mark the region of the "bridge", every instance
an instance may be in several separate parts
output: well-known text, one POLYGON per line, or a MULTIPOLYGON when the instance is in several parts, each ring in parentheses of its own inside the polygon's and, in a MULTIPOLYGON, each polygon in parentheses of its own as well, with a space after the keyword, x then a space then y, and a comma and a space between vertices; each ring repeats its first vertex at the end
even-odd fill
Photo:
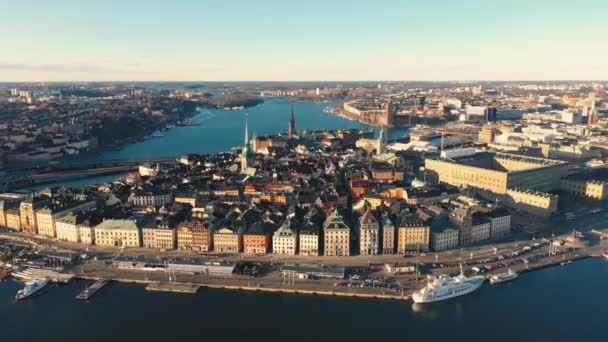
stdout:
POLYGON ((52 183, 53 179, 66 176, 83 177, 89 177, 99 175, 129 172, 136 170, 139 165, 146 163, 161 163, 175 161, 176 157, 157 157, 153 158, 138 158, 122 159, 100 160, 72 160, 52 161, 44 164, 25 166, 19 168, 7 169, 6 176, 0 177, 0 191, 7 191, 27 187, 39 183, 52 183))

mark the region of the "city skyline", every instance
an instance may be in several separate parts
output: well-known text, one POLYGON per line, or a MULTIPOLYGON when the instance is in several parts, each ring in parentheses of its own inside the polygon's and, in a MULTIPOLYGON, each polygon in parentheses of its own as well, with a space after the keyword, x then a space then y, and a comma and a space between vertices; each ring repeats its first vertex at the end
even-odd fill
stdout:
POLYGON ((599 1, 589 0, 575 3, 568 1, 511 1, 498 4, 488 4, 481 1, 435 1, 431 3, 386 1, 353 5, 342 1, 329 3, 310 1, 303 4, 287 4, 275 1, 245 2, 201 2, 185 1, 169 5, 156 1, 148 2, 134 1, 124 4, 114 1, 106 2, 104 7, 72 1, 5 3, 0 18, 4 24, 0 29, 4 40, 0 47, 0 82, 107 81, 306 81, 425 80, 434 81, 459 80, 608 80, 608 68, 602 60, 608 49, 601 41, 608 31, 601 23, 608 12, 608 5, 599 1))

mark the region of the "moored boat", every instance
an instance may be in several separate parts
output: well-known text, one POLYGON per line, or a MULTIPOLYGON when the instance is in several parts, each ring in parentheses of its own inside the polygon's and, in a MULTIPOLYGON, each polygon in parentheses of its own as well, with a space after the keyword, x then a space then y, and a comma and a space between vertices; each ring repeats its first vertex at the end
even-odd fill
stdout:
POLYGON ((412 298, 415 303, 427 303, 441 301, 460 296, 470 293, 480 288, 485 280, 484 276, 478 276, 466 277, 461 271, 460 275, 453 277, 446 275, 441 275, 430 282, 422 289, 416 292, 412 296, 412 298))
POLYGON ((16 295, 16 300, 21 300, 29 297, 33 295, 44 288, 48 284, 48 280, 44 279, 37 279, 30 281, 26 282, 24 288, 18 291, 16 295))
POLYGON ((507 272, 493 275, 490 278, 490 282, 491 284, 495 284, 507 282, 515 279, 518 277, 518 273, 515 272, 508 268, 507 272))

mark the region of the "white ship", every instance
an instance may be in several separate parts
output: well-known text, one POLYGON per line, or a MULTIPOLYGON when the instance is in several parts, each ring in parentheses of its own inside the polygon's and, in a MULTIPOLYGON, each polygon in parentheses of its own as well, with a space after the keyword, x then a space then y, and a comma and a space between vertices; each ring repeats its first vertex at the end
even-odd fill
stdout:
POLYGON ((467 294, 477 290, 483 283, 485 279, 483 276, 466 277, 461 271, 461 274, 455 277, 451 277, 448 275, 441 275, 430 282, 422 289, 416 292, 412 296, 412 298, 415 303, 427 303, 440 301, 467 294))
POLYGON ((49 282, 45 279, 38 279, 26 282, 24 288, 18 291, 15 298, 18 300, 24 299, 29 297, 36 293, 45 287, 48 283, 49 282))
POLYGON ((492 284, 496 284, 505 282, 513 280, 517 278, 519 273, 513 272, 510 268, 506 273, 502 273, 490 276, 490 283, 492 284))

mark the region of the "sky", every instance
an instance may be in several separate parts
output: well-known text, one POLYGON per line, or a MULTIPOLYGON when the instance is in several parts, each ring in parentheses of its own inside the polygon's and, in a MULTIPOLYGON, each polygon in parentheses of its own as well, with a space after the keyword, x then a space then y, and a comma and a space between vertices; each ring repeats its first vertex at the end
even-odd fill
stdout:
POLYGON ((608 80, 608 0, 350 0, 201 0, 195 1, 117 0, 0 0, 0 82, 25 81, 285 81, 445 80, 608 80))

